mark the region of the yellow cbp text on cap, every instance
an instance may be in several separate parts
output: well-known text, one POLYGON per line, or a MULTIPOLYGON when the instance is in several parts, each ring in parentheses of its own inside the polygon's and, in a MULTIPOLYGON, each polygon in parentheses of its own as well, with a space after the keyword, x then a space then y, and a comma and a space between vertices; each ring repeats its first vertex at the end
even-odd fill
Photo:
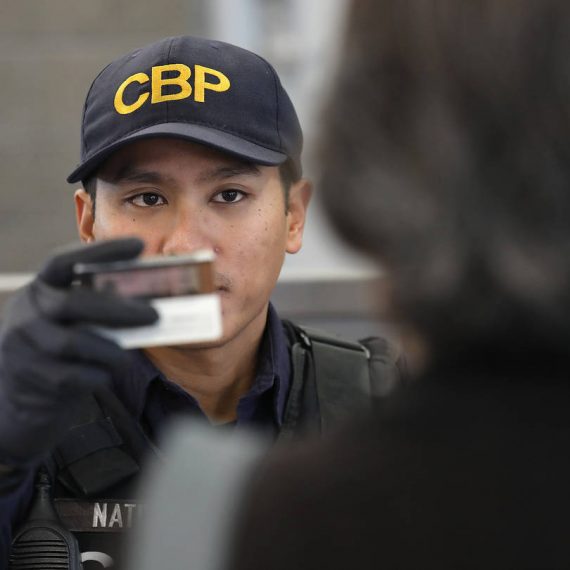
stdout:
POLYGON ((185 99, 194 95, 194 100, 201 103, 205 102, 205 90, 223 92, 230 89, 230 82, 227 76, 217 70, 196 64, 194 68, 194 90, 189 82, 192 73, 191 68, 183 64, 169 64, 165 65, 152 67, 151 72, 152 79, 145 73, 137 73, 130 76, 120 85, 115 94, 114 101, 115 110, 122 115, 131 113, 139 109, 151 96, 151 104, 159 103, 167 101, 185 99), (126 104, 123 99, 124 93, 128 86, 136 82, 142 85, 151 82, 151 91, 143 93, 131 104, 126 104), (176 85, 181 89, 177 93, 164 95, 162 91, 163 85, 176 85), (176 77, 164 77, 165 72, 174 72, 179 72, 176 77), (213 83, 206 80, 208 76, 217 78, 219 82, 213 83))

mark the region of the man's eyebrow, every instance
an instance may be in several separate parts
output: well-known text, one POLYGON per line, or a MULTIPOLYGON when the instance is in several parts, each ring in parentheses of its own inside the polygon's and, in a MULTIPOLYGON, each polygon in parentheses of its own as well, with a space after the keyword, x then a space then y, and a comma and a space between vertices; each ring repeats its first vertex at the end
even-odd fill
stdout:
POLYGON ((112 178, 111 182, 114 184, 118 184, 122 182, 132 182, 158 185, 159 184, 174 184, 175 181, 173 177, 164 174, 157 171, 141 169, 128 165, 119 170, 112 178))
POLYGON ((255 164, 249 163, 236 163, 218 166, 199 175, 197 179, 199 183, 224 179, 244 175, 257 176, 261 175, 261 171, 255 164))

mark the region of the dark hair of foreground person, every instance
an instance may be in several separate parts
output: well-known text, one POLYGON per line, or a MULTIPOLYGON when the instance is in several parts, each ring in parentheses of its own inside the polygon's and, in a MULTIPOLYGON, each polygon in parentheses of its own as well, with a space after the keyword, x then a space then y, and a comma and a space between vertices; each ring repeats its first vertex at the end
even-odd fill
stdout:
POLYGON ((570 566, 570 459, 570 364, 570 4, 565 0, 441 1, 355 0, 350 10, 346 41, 323 123, 321 190, 327 210, 344 237, 379 261, 387 270, 389 285, 377 294, 389 317, 401 324, 402 336, 417 378, 377 404, 373 418, 356 423, 328 440, 282 450, 270 456, 252 481, 235 541, 233 570, 424 568, 566 568, 570 566))

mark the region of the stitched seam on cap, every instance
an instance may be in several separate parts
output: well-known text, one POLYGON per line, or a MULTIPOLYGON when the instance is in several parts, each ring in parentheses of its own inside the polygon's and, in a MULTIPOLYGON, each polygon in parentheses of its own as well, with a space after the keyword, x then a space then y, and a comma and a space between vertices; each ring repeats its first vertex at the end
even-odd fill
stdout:
POLYGON ((254 53, 254 55, 264 64, 269 71, 273 79, 273 83, 275 92, 275 96, 276 114, 275 112, 276 130, 277 134, 279 143, 279 148, 282 153, 283 146, 280 132, 279 127, 279 93, 277 81, 277 74, 273 68, 265 59, 258 55, 254 53))
POLYGON ((86 156, 89 152, 89 147, 86 140, 85 135, 85 117, 87 113, 87 109, 90 105, 89 100, 91 93, 95 84, 100 77, 114 62, 111 62, 102 69, 98 74, 91 84, 86 97, 83 112, 81 130, 81 136, 86 156))
MULTIPOLYGON (((169 45, 168 44, 168 48, 166 56, 166 63, 169 64, 171 60, 171 54, 173 46, 175 42, 176 38, 173 38, 169 45)), ((166 102, 166 122, 169 122, 169 107, 170 103, 168 99, 166 102)))
POLYGON ((276 127, 279 143, 279 147, 283 150, 283 143, 279 127, 279 111, 280 113, 279 104, 279 95, 278 82, 276 74, 270 66, 271 71, 273 75, 274 85, 275 90, 276 108, 276 127))

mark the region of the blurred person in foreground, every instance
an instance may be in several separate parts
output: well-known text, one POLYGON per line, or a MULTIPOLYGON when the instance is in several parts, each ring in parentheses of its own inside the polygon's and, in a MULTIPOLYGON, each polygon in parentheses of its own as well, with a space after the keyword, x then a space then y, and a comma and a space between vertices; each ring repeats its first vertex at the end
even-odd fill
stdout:
POLYGON ((398 568, 564 568, 570 567, 570 457, 570 21, 568 0, 434 1, 354 0, 338 76, 327 108, 322 151, 322 190, 328 211, 344 236, 386 266, 390 284, 378 294, 399 323, 416 380, 377 405, 375 420, 348 429, 337 437, 271 455, 252 484, 237 534, 234 570, 398 568))
POLYGON ((51 568, 116 568, 123 533, 141 518, 153 518, 152 511, 139 508, 137 482, 149 456, 160 456, 161 434, 174 416, 190 417, 229 433, 248 427, 263 432, 269 440, 290 439, 308 431, 326 432, 345 416, 369 406, 374 382, 391 371, 385 342, 375 341, 375 348, 312 334, 280 319, 269 300, 286 254, 300 250, 312 184, 301 175, 302 132, 295 110, 272 65, 257 55, 232 45, 203 38, 185 36, 161 39, 112 61, 95 79, 84 103, 80 163, 67 180, 82 185, 74 194, 78 229, 83 246, 54 255, 31 283, 16 295, 6 312, 0 336, 0 567, 6 567, 10 549, 12 567, 47 564, 51 568), (158 316, 145 302, 74 286, 74 264, 130 260, 140 255, 174 256, 201 249, 212 250, 216 256, 215 289, 221 300, 223 335, 218 340, 200 344, 151 347, 128 351, 96 333, 91 326, 132 327, 152 324, 158 316))

